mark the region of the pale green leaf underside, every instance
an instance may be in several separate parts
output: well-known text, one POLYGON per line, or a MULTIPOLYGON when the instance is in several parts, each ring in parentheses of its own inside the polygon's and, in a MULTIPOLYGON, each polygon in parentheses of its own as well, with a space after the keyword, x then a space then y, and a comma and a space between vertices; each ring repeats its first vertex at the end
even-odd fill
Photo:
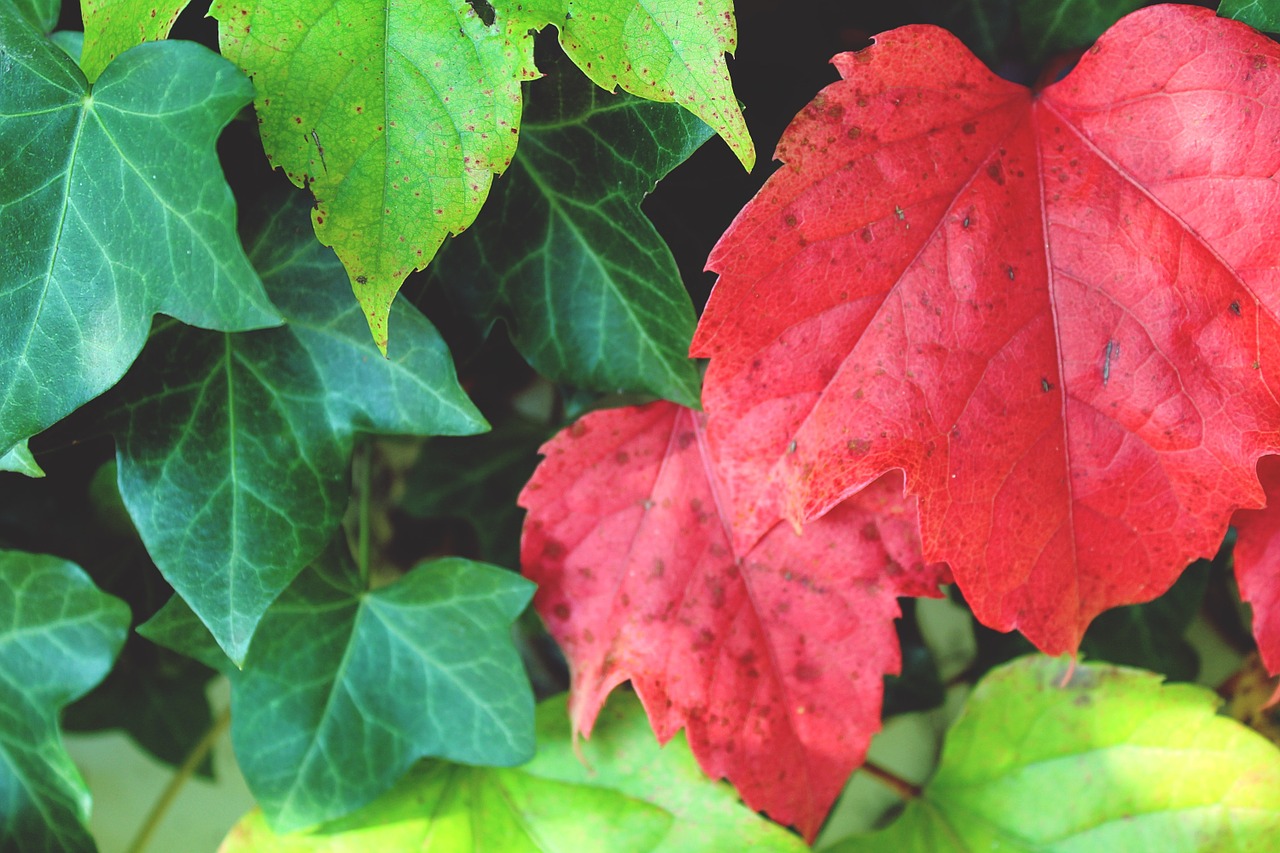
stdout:
POLYGON ((1078 664, 1065 688, 1060 686, 1069 671, 1070 662, 1029 656, 992 671, 975 689, 962 716, 948 734, 938 772, 925 791, 885 832, 843 842, 837 851, 965 851, 987 849, 1038 851, 1158 850, 1162 851, 1271 850, 1280 834, 1280 750, 1236 721, 1215 714, 1216 695, 1191 684, 1161 685, 1159 675, 1114 666, 1078 664))
POLYGON ((696 316, 669 249, 639 206, 645 195, 712 134, 709 128, 686 110, 621 94, 611 95, 591 85, 563 62, 556 74, 533 87, 520 150, 476 224, 442 251, 435 268, 453 298, 484 325, 504 317, 518 349, 540 373, 556 381, 603 392, 644 392, 693 407, 699 403, 699 375, 687 354, 696 316))
POLYGON ((1240 21, 1264 32, 1280 32, 1280 3, 1275 0, 1222 0, 1218 8, 1218 15, 1240 21))
POLYGON ((84 572, 72 563, 52 557, 0 550, 0 849, 30 851, 75 851, 95 849, 85 825, 89 812, 89 792, 63 745, 57 720, 61 708, 83 695, 106 676, 124 641, 131 615, 126 604, 98 590, 84 572))
POLYGON ((394 359, 385 359, 373 348, 357 305, 350 298, 343 270, 332 251, 316 243, 307 222, 305 202, 297 198, 270 218, 253 243, 250 255, 288 323, 283 328, 233 335, 206 332, 171 323, 157 330, 124 389, 126 423, 117 435, 120 491, 149 553, 167 579, 200 616, 233 661, 242 661, 261 614, 302 568, 322 551, 346 512, 349 465, 355 433, 458 435, 482 431, 487 425, 459 387, 447 347, 433 326, 416 310, 402 301, 393 312, 402 331, 394 359))
POLYGON ((190 0, 84 0, 81 4, 84 29, 84 39, 80 64, 87 78, 92 82, 98 77, 109 63, 129 49, 145 42, 158 41, 167 38, 178 17, 188 4, 190 0))
POLYGON ((27 442, 24 440, 15 445, 6 453, 0 456, 0 471, 18 473, 34 478, 40 478, 45 476, 44 472, 36 461, 29 449, 27 442))
POLYGON ((494 23, 486 26, 465 0, 429 0, 385 3, 381 0, 285 0, 267 3, 217 0, 210 11, 219 21, 221 52, 255 78, 261 135, 269 158, 298 186, 309 186, 317 201, 312 219, 320 241, 333 247, 346 267, 378 346, 387 347, 387 311, 406 275, 426 265, 447 235, 461 231, 475 219, 495 173, 505 169, 514 153, 521 108, 520 80, 535 77, 531 36, 501 12, 494 23))
POLYGON ((0 66, 5 72, 0 91, 0 267, 0 455, 115 384, 140 352, 155 313, 162 312, 199 326, 235 330, 268 326, 280 322, 235 235, 235 207, 214 154, 216 134, 251 95, 252 86, 230 63, 194 43, 168 42, 144 45, 119 58, 89 92, 85 79, 72 60, 5 6, 0 6, 0 66))
POLYGON ((511 572, 454 557, 423 563, 391 585, 369 592, 360 592, 346 556, 331 550, 288 589, 267 613, 241 673, 233 677, 233 742, 247 782, 276 831, 290 831, 346 815, 389 790, 417 758, 432 756, 471 764, 510 765, 528 760, 534 748, 533 697, 519 657, 510 641, 510 626, 532 597, 533 585, 511 572))
POLYGON ((575 754, 563 695, 538 705, 538 754, 532 762, 516 769, 479 769, 434 762, 417 766, 389 793, 350 817, 325 825, 310 836, 276 836, 257 810, 249 814, 229 835, 224 853, 355 853, 366 850, 417 850, 433 853, 460 851, 501 851, 505 853, 696 853, 743 850, 765 853, 799 853, 807 848, 800 839, 743 807, 729 785, 705 778, 681 735, 660 749, 636 698, 619 692, 601 715, 590 741, 580 743, 581 758, 575 754))

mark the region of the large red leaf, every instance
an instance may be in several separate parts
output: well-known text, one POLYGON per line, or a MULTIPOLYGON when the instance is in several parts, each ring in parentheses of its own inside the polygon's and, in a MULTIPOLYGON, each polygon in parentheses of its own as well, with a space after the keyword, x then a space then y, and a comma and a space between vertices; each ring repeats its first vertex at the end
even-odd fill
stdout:
POLYGON ((522 546, 523 570, 539 585, 534 604, 567 655, 572 673, 570 711, 575 729, 587 735, 610 690, 630 678, 662 742, 684 726, 695 755, 708 775, 729 777, 749 805, 813 837, 849 774, 862 762, 870 736, 879 728, 884 674, 898 672, 900 661, 893 621, 898 614, 896 595, 934 595, 947 578, 944 567, 921 565, 915 512, 903 498, 900 477, 877 482, 798 534, 785 524, 776 524, 743 556, 736 559, 723 518, 699 414, 667 403, 596 413, 583 418, 543 447, 546 457, 520 498, 528 511, 522 546))
POLYGON ((755 540, 779 513, 797 522, 815 518, 888 470, 904 469, 909 492, 918 495, 925 557, 949 562, 977 617, 999 630, 1017 627, 1047 653, 1073 651, 1090 619, 1107 607, 1155 598, 1193 558, 1215 552, 1234 509, 1261 505, 1255 460, 1280 446, 1278 279, 1280 200, 1280 48, 1251 30, 1199 7, 1161 6, 1138 11, 1111 28, 1063 80, 1037 93, 1000 80, 941 29, 915 25, 880 35, 871 49, 834 58, 843 80, 824 89, 790 126, 775 155, 785 164, 731 225, 708 262, 721 275, 694 340, 693 354, 712 358, 704 392, 711 440, 726 479, 741 546, 755 540))
POLYGON ((1258 474, 1267 496, 1267 506, 1261 510, 1241 510, 1232 517, 1232 524, 1237 528, 1237 540, 1233 553, 1236 576, 1241 598, 1250 603, 1253 614, 1253 631, 1263 663, 1272 675, 1280 674, 1280 456, 1267 456, 1259 461, 1258 474))

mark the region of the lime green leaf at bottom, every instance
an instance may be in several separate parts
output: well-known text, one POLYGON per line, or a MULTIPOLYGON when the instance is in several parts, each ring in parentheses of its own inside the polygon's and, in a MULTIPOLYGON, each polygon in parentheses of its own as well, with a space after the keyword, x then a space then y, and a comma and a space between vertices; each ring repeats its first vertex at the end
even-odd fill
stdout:
POLYGON ((83 695, 106 676, 123 643, 131 617, 126 604, 98 590, 84 572, 73 564, 53 557, 0 550, 0 850, 93 850, 93 843, 85 827, 89 811, 89 792, 62 744, 57 717, 63 707, 83 695))
POLYGON ((1280 832, 1280 751, 1256 733, 1214 712, 1219 700, 1207 689, 1187 684, 1163 685, 1155 674, 1112 666, 1078 664, 1072 673, 1066 661, 1029 656, 992 671, 976 688, 964 713, 947 736, 938 774, 887 831, 843 842, 837 851, 963 851, 997 849, 1004 851, 1135 851, 1272 850, 1280 832))
POLYGON ((222 853, 355 853, 366 850, 414 850, 426 853, 649 853, 691 853, 750 850, 760 853, 796 853, 808 849, 799 838, 745 808, 728 785, 703 776, 681 735, 659 748, 638 701, 630 694, 618 693, 602 713, 590 741, 572 744, 564 695, 545 701, 538 708, 538 754, 531 763, 515 769, 481 769, 436 762, 419 765, 383 798, 343 820, 328 823, 310 835, 281 836, 273 834, 258 810, 247 815, 225 840, 222 853))

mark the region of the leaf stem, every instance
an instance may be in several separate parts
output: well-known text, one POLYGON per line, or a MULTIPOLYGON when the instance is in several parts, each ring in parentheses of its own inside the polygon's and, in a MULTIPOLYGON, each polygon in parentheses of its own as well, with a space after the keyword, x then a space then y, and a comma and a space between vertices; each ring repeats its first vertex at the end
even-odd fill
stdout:
POLYGON ((358 498, 357 545, 356 560, 360 577, 361 589, 367 589, 369 585, 370 569, 370 560, 371 470, 372 442, 366 437, 361 437, 356 451, 354 476, 358 481, 359 494, 358 498))
POLYGON ((172 804, 183 787, 207 756, 216 742, 229 727, 231 716, 229 705, 212 723, 201 739, 193 748, 152 807, 145 820, 132 841, 126 849, 128 853, 142 853, 172 804))
POLYGON ((867 759, 861 768, 872 777, 890 789, 896 795, 904 801, 910 801, 919 798, 923 792, 921 787, 907 781, 898 775, 867 759))

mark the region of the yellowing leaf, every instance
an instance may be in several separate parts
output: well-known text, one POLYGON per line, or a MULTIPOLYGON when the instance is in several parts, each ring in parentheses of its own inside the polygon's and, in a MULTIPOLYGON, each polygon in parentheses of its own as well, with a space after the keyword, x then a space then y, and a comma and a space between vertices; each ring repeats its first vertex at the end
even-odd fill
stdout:
POLYGON ((88 80, 93 83, 111 61, 129 49, 142 43, 166 39, 178 17, 190 0, 83 0, 84 40, 79 64, 88 80))
POLYGON ((495 173, 505 169, 514 154, 522 100, 519 81, 537 76, 528 30, 502 15, 487 26, 465 0, 423 0, 419 2, 344 0, 321 4, 292 0, 260 4, 251 0, 217 0, 210 13, 219 20, 221 52, 253 77, 258 93, 255 102, 267 157, 297 185, 309 187, 316 200, 312 218, 320 242, 333 247, 345 266, 380 350, 387 351, 389 306, 406 275, 426 266, 447 234, 460 232, 475 219, 495 173))

